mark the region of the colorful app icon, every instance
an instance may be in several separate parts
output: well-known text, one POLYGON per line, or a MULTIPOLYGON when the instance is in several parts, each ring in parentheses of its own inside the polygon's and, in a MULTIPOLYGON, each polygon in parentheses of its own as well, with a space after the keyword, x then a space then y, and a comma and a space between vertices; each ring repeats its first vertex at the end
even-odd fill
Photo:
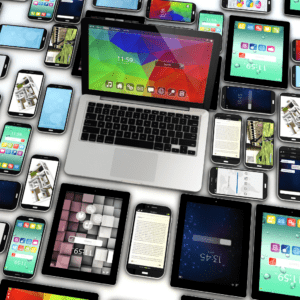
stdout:
POLYGON ((262 31, 263 27, 262 29, 262 25, 255 25, 255 30, 258 31, 262 31))
POLYGON ((14 257, 15 257, 15 253, 12 253, 11 256, 14 257))
POLYGON ((30 252, 30 247, 29 246, 25 246, 24 251, 26 252, 30 252))
POLYGON ((178 96, 181 97, 185 97, 186 95, 186 91, 184 90, 179 90, 178 92, 178 96))
POLYGON ((4 154, 5 153, 5 149, 0 149, 0 153, 4 154))
POLYGON ((221 33, 221 29, 220 28, 216 28, 216 33, 221 33))
POLYGON ((292 254, 295 255, 300 255, 300 247, 294 246, 292 248, 292 254))
POLYGON ((264 32, 271 32, 271 26, 264 26, 264 32))
POLYGON ((36 16, 40 16, 42 14, 40 12, 36 12, 36 16))
POLYGON ((26 239, 24 238, 20 238, 20 243, 25 243, 26 239))
POLYGON ((18 249, 18 245, 14 244, 12 246, 12 250, 17 250, 18 249))
POLYGON ((12 148, 13 146, 13 144, 12 143, 8 143, 7 146, 8 148, 12 148))
POLYGON ((2 163, 2 168, 7 168, 7 163, 2 163))
POLYGON ((276 217, 272 215, 267 215, 267 223, 270 224, 276 224, 276 217))
POLYGON ((276 258, 269 258, 269 265, 274 265, 275 267, 276 263, 276 258))
POLYGON ((49 3, 49 7, 53 7, 53 3, 49 3))
POLYGON ((280 28, 278 27, 273 27, 272 30, 273 33, 280 33, 280 28))
POLYGON ((298 219, 297 222, 297 227, 300 227, 300 219, 298 219))
POLYGON ((205 26, 204 31, 205 31, 209 32, 210 30, 210 28, 206 27, 205 26))
POLYGON ((38 1, 34 1, 33 4, 34 5, 38 5, 38 1))
POLYGON ((34 246, 38 245, 38 240, 33 240, 32 245, 36 245, 34 246))
POLYGON ((20 145, 19 148, 19 150, 24 150, 25 148, 25 146, 24 145, 20 145))
POLYGON ((24 224, 24 228, 29 228, 29 222, 25 222, 24 224))
POLYGON ((18 247, 18 251, 24 251, 24 246, 23 245, 19 245, 18 247))
POLYGON ((288 245, 283 245, 285 244, 281 245, 281 253, 288 254, 290 254, 290 246, 288 245))
POLYGON ((23 222, 18 221, 17 223, 17 227, 23 227, 23 222))
POLYGON ((267 46, 267 51, 270 52, 275 52, 275 47, 273 46, 267 46))
POLYGON ((18 151, 17 154, 18 156, 22 156, 23 155, 23 151, 18 151))
POLYGON ((116 84, 116 88, 122 90, 123 90, 124 86, 125 85, 121 82, 117 82, 116 84))
POLYGON ((242 42, 241 44, 241 48, 244 49, 248 49, 249 45, 250 44, 242 42))
POLYGON ((244 53, 239 53, 239 58, 245 58, 246 54, 244 53))
POLYGON ((266 51, 266 45, 259 45, 258 48, 259 51, 266 51))
POLYGON ((277 220, 277 224, 280 225, 286 225, 286 218, 284 217, 278 217, 277 220))
POLYGON ((8 168, 11 169, 13 169, 14 165, 12 164, 8 164, 8 168))
POLYGON ((37 230, 42 230, 42 225, 41 224, 37 224, 36 227, 37 230))
POLYGON ((30 229, 35 229, 36 227, 36 223, 31 223, 30 225, 30 229))
POLYGON ((291 227, 296 227, 296 219, 292 218, 287 218, 287 225, 291 227))
POLYGON ((20 168, 20 165, 14 165, 14 169, 17 170, 21 169, 20 168))
POLYGON ((130 91, 134 91, 134 84, 130 83, 127 83, 126 86, 126 90, 130 91))
POLYGON ((13 155, 17 155, 17 150, 12 150, 11 154, 13 155))
POLYGON ((3 142, 2 145, 2 147, 7 147, 7 143, 5 142, 3 142))
POLYGON ((154 93, 155 89, 153 86, 148 86, 147 88, 147 92, 150 93, 154 93))
POLYGON ((257 44, 253 44, 251 43, 249 47, 250 50, 257 50, 257 44))
MULTIPOLYGON (((51 13, 47 13, 46 16, 46 17, 51 18, 52 14, 51 13)), ((49 6, 51 6, 50 3, 49 6)))
POLYGON ((44 17, 46 16, 46 13, 41 13, 41 16, 44 17))
POLYGON ((144 92, 144 86, 142 85, 137 85, 136 88, 137 91, 140 92, 144 92))
POLYGON ((108 81, 108 79, 105 84, 106 88, 112 88, 113 86, 113 82, 112 81, 108 81))
POLYGON ((6 154, 11 154, 11 150, 7 149, 6 152, 6 154))
POLYGON ((204 31, 204 27, 200 27, 199 29, 200 31, 204 31))
POLYGON ((19 237, 14 237, 13 241, 16 243, 19 243, 20 239, 19 237))
POLYGON ((31 245, 32 243, 32 239, 27 239, 26 242, 27 245, 31 245))
POLYGON ((158 87, 157 93, 160 95, 164 95, 165 93, 165 88, 161 87, 158 87))
POLYGON ((168 95, 171 96, 176 96, 176 89, 168 89, 168 95))
MULTIPOLYGON (((21 142, 24 143, 25 141, 25 139, 21 139, 21 142)), ((30 131, 30 130, 29 129, 29 131, 30 131)))
POLYGON ((271 243, 271 251, 274 252, 280 252, 280 245, 276 243, 271 243))
POLYGON ((216 32, 216 28, 211 28, 211 32, 216 32))
POLYGON ((44 3, 44 6, 49 6, 49 4, 48 3, 44 3))
POLYGON ((246 28, 246 24, 244 23, 238 23, 238 29, 245 29, 246 28))
POLYGON ((14 149, 18 149, 19 148, 19 144, 14 144, 13 147, 14 149))
POLYGON ((247 30, 254 30, 255 28, 254 24, 247 24, 247 30))
POLYGON ((31 247, 31 253, 36 253, 37 249, 37 247, 31 247))

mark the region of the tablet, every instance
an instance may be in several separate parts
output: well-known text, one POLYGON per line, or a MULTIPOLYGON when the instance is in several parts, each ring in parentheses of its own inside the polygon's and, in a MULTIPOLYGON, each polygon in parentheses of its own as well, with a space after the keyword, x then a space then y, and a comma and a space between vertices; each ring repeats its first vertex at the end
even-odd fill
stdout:
POLYGON ((229 25, 225 72, 225 81, 235 82, 267 87, 284 88, 288 87, 289 38, 290 26, 289 22, 260 19, 237 16, 231 16, 229 25))
POLYGON ((279 207, 261 205, 257 205, 256 212, 255 238, 254 251, 254 261, 252 285, 252 298, 257 299, 266 299, 279 300, 298 299, 300 296, 299 281, 300 283, 300 245, 299 240, 300 232, 300 211, 298 210, 279 207))
POLYGON ((75 279, 108 284, 112 285, 116 283, 117 274, 121 250, 130 195, 129 193, 103 189, 67 184, 62 184, 57 205, 42 271, 43 275, 49 275, 71 279, 75 279))
POLYGON ((7 300, 21 299, 26 300, 50 299, 79 300, 98 300, 98 294, 94 293, 80 291, 54 287, 34 284, 31 284, 27 282, 23 282, 6 280, 2 280, 0 287, 0 299, 7 300))
POLYGON ((288 15, 300 16, 300 2, 296 0, 285 0, 285 9, 284 13, 288 15))
POLYGON ((206 197, 202 197, 183 194, 181 198, 175 248, 172 273, 171 278, 171 286, 181 288, 221 294, 242 297, 246 296, 248 266, 249 246, 250 229, 251 219, 251 203, 237 202, 206 197))
MULTIPOLYGON (((105 20, 114 20, 138 24, 144 24, 145 20, 145 18, 143 17, 128 15, 113 13, 100 12, 96 11, 88 10, 87 9, 85 17, 91 18, 95 18, 105 20)), ((73 63, 72 75, 81 77, 82 75, 81 54, 81 39, 80 39, 75 58, 74 65, 73 63)))
POLYGON ((220 55, 218 62, 218 66, 215 81, 212 97, 210 106, 210 110, 214 110, 213 111, 217 110, 217 105, 219 100, 220 88, 220 80, 221 68, 222 62, 222 58, 220 55))

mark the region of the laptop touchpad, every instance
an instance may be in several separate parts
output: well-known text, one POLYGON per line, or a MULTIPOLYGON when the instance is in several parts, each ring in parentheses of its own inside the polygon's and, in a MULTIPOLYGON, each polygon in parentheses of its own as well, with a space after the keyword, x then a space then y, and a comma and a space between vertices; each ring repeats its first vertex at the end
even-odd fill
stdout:
POLYGON ((125 179, 132 179, 142 181, 154 181, 155 179, 158 158, 158 154, 132 150, 122 149, 115 149, 111 171, 111 176, 124 178, 125 179))

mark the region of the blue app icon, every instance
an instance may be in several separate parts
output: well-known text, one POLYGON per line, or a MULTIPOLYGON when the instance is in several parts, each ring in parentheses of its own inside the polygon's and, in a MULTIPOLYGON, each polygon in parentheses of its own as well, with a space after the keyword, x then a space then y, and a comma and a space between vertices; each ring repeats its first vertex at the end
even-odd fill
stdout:
POLYGON ((12 155, 17 155, 17 150, 12 150, 12 155))
POLYGON ((17 225, 17 227, 23 227, 23 222, 18 222, 17 225))
POLYGON ((20 165, 14 165, 14 169, 19 170, 20 169, 20 165))
POLYGON ((216 28, 216 33, 221 33, 221 29, 220 28, 216 28))
POLYGON ((259 51, 266 51, 266 45, 259 45, 258 48, 259 51))
POLYGON ((286 225, 286 218, 284 217, 278 217, 277 220, 277 224, 280 225, 286 225))
POLYGON ((12 248, 13 250, 17 250, 18 249, 18 245, 14 244, 13 243, 12 248))
POLYGON ((249 49, 252 50, 257 50, 257 44, 253 44, 251 42, 250 45, 249 49))
POLYGON ((47 13, 46 15, 47 17, 51 17, 51 13, 47 13))
POLYGON ((20 150, 24 150, 25 148, 25 146, 24 145, 20 145, 19 148, 20 150))
POLYGON ((20 238, 20 243, 25 243, 26 239, 24 238, 20 238))
POLYGON ((48 3, 44 3, 44 6, 48 6, 48 3))
POLYGON ((253 24, 247 24, 247 30, 255 30, 255 25, 253 24))
POLYGON ((300 255, 300 247, 294 246, 292 248, 292 254, 295 255, 300 255))
POLYGON ((26 244, 31 245, 32 243, 32 239, 27 239, 26 242, 26 244))
POLYGON ((281 247, 281 253, 286 254, 290 254, 290 247, 291 246, 282 244, 281 247))
POLYGON ((6 152, 6 154, 11 154, 11 150, 7 149, 6 152))

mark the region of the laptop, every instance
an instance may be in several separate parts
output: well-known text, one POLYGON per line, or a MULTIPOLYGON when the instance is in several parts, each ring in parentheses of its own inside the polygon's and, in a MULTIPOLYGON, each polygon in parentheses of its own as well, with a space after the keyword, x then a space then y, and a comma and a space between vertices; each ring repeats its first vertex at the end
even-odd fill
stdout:
POLYGON ((71 175, 186 191, 197 192, 201 189, 208 127, 210 102, 212 96, 221 45, 221 38, 219 34, 180 29, 173 27, 146 25, 86 18, 82 20, 82 90, 83 94, 80 98, 65 165, 65 172, 71 175))

